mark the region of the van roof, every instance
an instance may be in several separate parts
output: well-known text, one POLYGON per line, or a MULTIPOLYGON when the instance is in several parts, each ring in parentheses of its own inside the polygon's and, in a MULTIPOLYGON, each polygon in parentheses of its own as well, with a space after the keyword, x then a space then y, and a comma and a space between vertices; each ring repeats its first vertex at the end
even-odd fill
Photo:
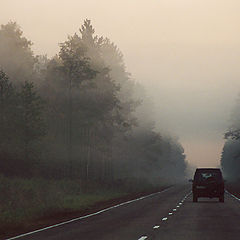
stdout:
POLYGON ((197 168, 196 171, 202 170, 206 170, 217 171, 221 171, 220 168, 197 168))

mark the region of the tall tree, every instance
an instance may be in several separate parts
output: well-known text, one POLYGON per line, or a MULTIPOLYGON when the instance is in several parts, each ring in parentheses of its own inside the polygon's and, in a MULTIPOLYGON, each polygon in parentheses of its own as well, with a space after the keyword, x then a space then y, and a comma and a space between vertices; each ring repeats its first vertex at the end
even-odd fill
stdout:
POLYGON ((235 180, 239 178, 240 164, 240 98, 239 96, 234 107, 232 111, 229 127, 224 136, 226 140, 226 141, 223 148, 221 159, 221 166, 222 166, 225 177, 231 178, 235 180))
POLYGON ((40 96, 38 94, 34 87, 33 83, 25 81, 21 88, 19 95, 19 115, 18 120, 19 128, 19 132, 18 132, 21 137, 23 148, 22 146, 23 152, 23 156, 27 164, 32 165, 37 158, 39 153, 40 148, 39 142, 46 133, 46 125, 43 117, 44 103, 40 96))
POLYGON ((0 146, 1 152, 5 151, 9 147, 9 143, 12 141, 16 125, 15 119, 17 99, 16 98, 16 92, 12 84, 9 80, 8 76, 2 71, 0 69, 0 146))
POLYGON ((10 22, 5 25, 1 25, 0 32, 0 65, 3 71, 8 74, 9 78, 12 82, 17 83, 19 87, 25 80, 32 80, 34 69, 34 65, 36 60, 31 49, 32 42, 26 39, 23 35, 23 33, 19 27, 16 22, 10 22))
POLYGON ((67 150, 68 148, 68 158, 70 166, 70 170, 69 174, 72 175, 73 169, 72 157, 73 137, 73 95, 77 96, 76 95, 76 89, 80 89, 81 85, 95 77, 97 72, 90 67, 89 60, 85 55, 86 50, 83 44, 81 39, 76 34, 73 36, 68 38, 68 40, 61 44, 60 47, 59 57, 61 65, 58 67, 58 71, 62 74, 64 84, 67 90, 67 119, 68 145, 67 150))

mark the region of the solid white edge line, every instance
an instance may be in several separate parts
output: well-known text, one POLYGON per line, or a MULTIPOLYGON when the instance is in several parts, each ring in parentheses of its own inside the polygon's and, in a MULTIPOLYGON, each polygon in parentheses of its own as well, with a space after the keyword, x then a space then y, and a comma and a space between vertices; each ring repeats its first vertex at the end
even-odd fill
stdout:
POLYGON ((142 237, 137 240, 143 240, 147 239, 147 236, 142 236, 142 237))
POLYGON ((161 191, 144 196, 136 199, 121 203, 117 205, 107 208, 104 209, 97 212, 80 217, 76 218, 63 222, 53 225, 46 227, 33 231, 29 232, 13 237, 5 239, 6 240, 12 240, 16 239, 30 235, 47 230, 60 226, 70 223, 80 220, 97 215, 98 215, 105 212, 115 208, 117 208, 121 206, 129 204, 147 198, 157 195, 166 191, 173 187, 171 186, 161 191))
POLYGON ((233 198, 239 201, 240 201, 240 199, 226 190, 224 191, 233 197, 233 198))

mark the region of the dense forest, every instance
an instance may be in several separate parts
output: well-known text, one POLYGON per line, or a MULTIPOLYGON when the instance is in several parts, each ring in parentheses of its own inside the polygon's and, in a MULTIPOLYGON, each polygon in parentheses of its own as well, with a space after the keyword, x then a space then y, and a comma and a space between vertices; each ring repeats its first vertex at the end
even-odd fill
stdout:
POLYGON ((79 179, 88 181, 111 182, 132 178, 153 182, 163 179, 170 179, 176 181, 183 178, 186 165, 184 151, 181 145, 175 138, 163 135, 155 130, 152 106, 143 87, 131 78, 124 63, 123 55, 116 45, 107 38, 96 35, 90 20, 85 20, 78 33, 68 37, 65 42, 61 43, 59 52, 53 57, 49 58, 45 55, 35 55, 32 50, 32 42, 25 38, 23 33, 17 23, 13 22, 1 26, 0 33, 0 164, 0 174, 7 177, 15 177, 28 178, 37 177, 49 179, 79 179))
POLYGON ((231 121, 228 129, 225 134, 225 137, 226 141, 222 152, 221 161, 221 165, 223 169, 225 176, 226 177, 232 180, 237 181, 235 180, 240 180, 239 171, 240 173, 240 98, 238 98, 232 112, 231 119, 231 121))

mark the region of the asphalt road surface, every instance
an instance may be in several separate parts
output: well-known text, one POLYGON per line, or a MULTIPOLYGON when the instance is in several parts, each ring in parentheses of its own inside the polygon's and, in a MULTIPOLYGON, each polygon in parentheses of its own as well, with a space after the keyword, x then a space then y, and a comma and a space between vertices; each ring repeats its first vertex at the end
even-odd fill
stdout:
POLYGON ((198 203, 192 203, 191 185, 175 186, 170 188, 163 192, 120 206, 113 208, 102 213, 49 229, 14 239, 25 240, 119 240, 148 240, 152 239, 161 240, 227 240, 240 239, 240 201, 229 194, 225 193, 225 203, 219 203, 217 199, 200 198, 198 203))

